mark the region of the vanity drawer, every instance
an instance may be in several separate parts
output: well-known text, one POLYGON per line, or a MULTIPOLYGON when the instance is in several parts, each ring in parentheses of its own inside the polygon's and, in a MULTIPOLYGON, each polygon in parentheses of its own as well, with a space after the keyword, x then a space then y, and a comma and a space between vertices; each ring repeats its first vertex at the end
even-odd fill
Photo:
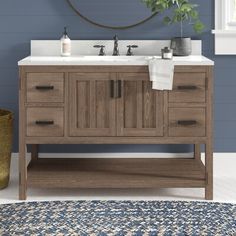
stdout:
POLYGON ((26 86, 27 92, 26 91, 27 102, 30 103, 38 102, 40 103, 49 102, 54 103, 52 102, 59 103, 64 102, 64 74, 62 73, 28 73, 27 76, 26 86))
POLYGON ((64 135, 64 112, 63 108, 54 108, 50 107, 46 108, 38 107, 35 107, 31 108, 27 108, 26 123, 27 121, 27 136, 42 137, 60 137, 64 135))
POLYGON ((173 90, 169 92, 169 102, 172 103, 204 103, 206 100, 206 74, 204 73, 175 73, 174 78, 173 86, 173 90))
POLYGON ((206 129, 206 120, 205 122, 206 117, 206 113, 205 108, 169 108, 169 119, 168 130, 169 136, 174 137, 204 137, 206 134, 205 127, 206 129))

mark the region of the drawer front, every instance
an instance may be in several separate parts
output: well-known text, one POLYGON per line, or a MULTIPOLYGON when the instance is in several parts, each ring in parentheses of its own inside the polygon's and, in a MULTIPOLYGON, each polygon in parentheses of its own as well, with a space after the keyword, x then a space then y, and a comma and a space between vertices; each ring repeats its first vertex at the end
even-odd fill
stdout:
POLYGON ((27 76, 27 80, 26 84, 27 90, 27 102, 30 103, 34 103, 55 102, 60 103, 64 102, 64 74, 62 73, 28 73, 27 76))
POLYGON ((205 125, 206 113, 205 108, 169 108, 169 124, 168 130, 169 136, 174 137, 204 137, 206 134, 206 123, 205 125))
POLYGON ((32 108, 27 108, 27 136, 42 137, 60 137, 64 135, 64 113, 63 108, 54 108, 50 107, 46 108, 41 108, 36 107, 32 108))
POLYGON ((169 92, 169 102, 174 103, 204 103, 206 100, 206 74, 204 73, 175 73, 174 78, 173 90, 169 92))

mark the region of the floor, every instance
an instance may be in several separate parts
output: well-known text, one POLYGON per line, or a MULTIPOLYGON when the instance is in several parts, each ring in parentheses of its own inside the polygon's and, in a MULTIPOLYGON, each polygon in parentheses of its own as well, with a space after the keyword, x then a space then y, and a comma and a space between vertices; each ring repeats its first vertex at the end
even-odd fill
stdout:
MULTIPOLYGON (((204 189, 152 189, 124 190, 120 189, 112 190, 103 189, 97 190, 65 190, 61 189, 57 190, 36 190, 28 189, 28 197, 27 201, 40 201, 63 200, 192 200, 204 200, 204 189)), ((214 201, 219 202, 225 202, 236 203, 236 154, 234 159, 232 156, 224 157, 223 153, 222 156, 217 155, 214 159, 214 201)), ((0 191, 0 204, 18 202, 18 162, 17 158, 12 158, 11 173, 11 179, 8 188, 0 191)))

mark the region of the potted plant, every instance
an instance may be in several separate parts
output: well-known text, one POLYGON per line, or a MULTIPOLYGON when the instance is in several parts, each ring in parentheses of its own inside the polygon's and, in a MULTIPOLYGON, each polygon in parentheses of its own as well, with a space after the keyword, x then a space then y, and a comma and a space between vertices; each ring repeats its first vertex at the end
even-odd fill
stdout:
POLYGON ((185 22, 192 25, 195 32, 197 33, 201 33, 205 27, 203 23, 199 20, 199 14, 197 10, 198 5, 191 3, 190 0, 142 0, 152 12, 163 12, 166 10, 172 10, 172 15, 165 16, 163 20, 165 24, 171 24, 178 23, 180 26, 180 37, 173 38, 171 41, 171 47, 173 50, 175 56, 187 56, 191 54, 191 37, 184 37, 183 31, 185 22))

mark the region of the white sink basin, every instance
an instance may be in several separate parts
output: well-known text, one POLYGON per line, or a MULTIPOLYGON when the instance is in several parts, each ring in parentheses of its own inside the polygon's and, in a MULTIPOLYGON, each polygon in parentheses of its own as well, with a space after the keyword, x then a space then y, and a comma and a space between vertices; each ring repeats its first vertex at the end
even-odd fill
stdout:
POLYGON ((70 56, 72 57, 64 58, 65 60, 78 61, 93 61, 114 62, 119 62, 141 61, 145 61, 150 57, 146 56, 70 56))
POLYGON ((147 65, 148 61, 149 58, 150 60, 150 56, 92 56, 94 55, 89 56, 85 55, 87 56, 72 56, 68 57, 54 56, 46 56, 48 57, 40 56, 31 56, 21 61, 21 62, 28 63, 32 65, 36 65, 40 64, 42 65, 46 64, 51 65, 147 65))

